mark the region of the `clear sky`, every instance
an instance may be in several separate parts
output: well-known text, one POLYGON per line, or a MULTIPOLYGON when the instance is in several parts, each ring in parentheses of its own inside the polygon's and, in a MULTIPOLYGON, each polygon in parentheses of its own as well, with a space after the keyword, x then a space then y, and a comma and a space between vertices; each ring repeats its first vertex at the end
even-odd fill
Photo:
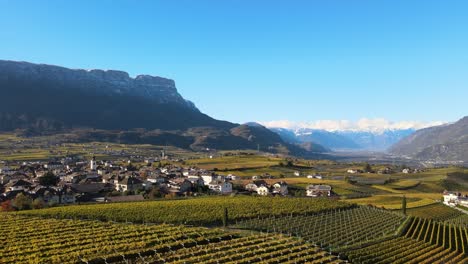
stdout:
POLYGON ((0 59, 18 60, 59 65, 74 68, 96 68, 125 70, 131 75, 146 74, 156 75, 174 79, 180 93, 186 98, 193 101, 202 111, 216 118, 236 122, 286 120, 292 121, 341 120, 357 121, 362 118, 381 118, 393 121, 455 121, 468 113, 468 1, 432 0, 411 1, 405 0, 360 1, 356 0, 260 1, 201 0, 193 1, 124 1, 114 0, 46 1, 0 0, 0 59))

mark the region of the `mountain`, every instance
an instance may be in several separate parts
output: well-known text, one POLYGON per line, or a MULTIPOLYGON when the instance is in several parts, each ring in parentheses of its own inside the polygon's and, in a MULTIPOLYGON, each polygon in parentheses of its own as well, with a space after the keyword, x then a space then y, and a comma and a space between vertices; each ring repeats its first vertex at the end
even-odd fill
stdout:
POLYGON ((316 152, 331 152, 331 149, 315 142, 309 141, 304 141, 299 138, 294 132, 288 129, 282 128, 271 128, 269 129, 279 135, 282 140, 292 145, 294 145, 307 151, 316 152))
POLYGON ((0 131, 19 131, 24 135, 35 135, 47 133, 61 133, 65 131, 75 131, 74 140, 104 140, 131 143, 171 144, 176 146, 198 150, 206 147, 220 149, 258 149, 274 152, 278 149, 286 149, 287 154, 293 152, 279 136, 262 126, 241 125, 214 119, 200 112, 193 103, 183 98, 178 92, 174 80, 146 75, 139 75, 133 78, 123 71, 107 70, 79 70, 50 65, 0 60, 0 91, 2 95, 0 106, 0 131))
POLYGON ((468 162, 468 116, 466 116, 455 123, 421 129, 403 139, 393 146, 391 147, 390 152, 394 154, 407 156, 423 160, 459 161, 468 162))
POLYGON ((411 129, 407 129, 375 131, 354 131, 350 130, 334 131, 329 131, 318 129, 300 128, 295 130, 283 128, 269 128, 280 136, 283 140, 287 142, 299 144, 304 143, 312 143, 320 145, 327 149, 338 150, 361 150, 384 151, 401 139, 413 133, 415 130, 411 129))
POLYGON ((343 136, 353 141, 358 146, 357 149, 377 151, 385 151, 403 138, 410 135, 416 131, 413 129, 389 129, 375 132, 369 131, 351 131, 347 130, 334 132, 339 135, 343 136))
POLYGON ((355 142, 347 137, 334 132, 324 131, 326 130, 310 129, 299 129, 295 131, 295 133, 298 139, 302 142, 311 142, 319 144, 323 146, 334 150, 349 149, 358 149, 359 145, 355 142))

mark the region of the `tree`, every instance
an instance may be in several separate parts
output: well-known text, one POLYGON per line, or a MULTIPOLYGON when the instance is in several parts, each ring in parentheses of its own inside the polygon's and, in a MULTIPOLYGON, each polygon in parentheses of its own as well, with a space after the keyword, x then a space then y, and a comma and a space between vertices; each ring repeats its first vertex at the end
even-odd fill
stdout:
POLYGON ((228 209, 226 208, 224 208, 223 218, 222 219, 223 223, 223 227, 227 227, 228 221, 228 209))
POLYGON ((13 205, 19 210, 23 210, 30 209, 31 207, 32 202, 30 197, 27 196, 22 193, 18 193, 14 200, 13 205))
POLYGON ((402 211, 404 215, 406 215, 406 211, 407 205, 406 197, 404 194, 402 201, 402 211))
POLYGON ((157 186, 153 186, 153 187, 150 191, 148 195, 149 198, 152 199, 162 198, 163 197, 163 193, 162 195, 160 188, 157 186))
POLYGON ((372 170, 372 168, 370 164, 368 163, 366 163, 364 167, 364 172, 371 172, 372 170))
POLYGON ((39 178, 39 183, 44 186, 53 186, 57 184, 59 179, 53 173, 49 171, 44 176, 40 177, 39 178))
POLYGON ((7 200, 5 201, 0 204, 1 208, 1 211, 4 212, 14 211, 15 209, 13 208, 11 200, 7 200))
POLYGON ((137 167, 130 163, 127 167, 126 166, 127 171, 136 171, 137 169, 137 167))
POLYGON ((34 209, 40 209, 45 207, 45 203, 43 199, 41 198, 37 198, 33 200, 31 206, 34 209))

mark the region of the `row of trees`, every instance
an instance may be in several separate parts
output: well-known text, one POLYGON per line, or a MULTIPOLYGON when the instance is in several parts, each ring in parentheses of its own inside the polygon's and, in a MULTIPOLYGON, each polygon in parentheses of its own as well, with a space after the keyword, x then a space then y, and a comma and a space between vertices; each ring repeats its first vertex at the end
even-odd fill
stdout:
POLYGON ((33 200, 33 199, 28 196, 27 196, 22 193, 18 193, 14 200, 9 200, 5 201, 0 204, 1 211, 7 212, 10 211, 22 210, 35 209, 39 209, 43 208, 47 206, 46 202, 41 198, 37 198, 33 200))

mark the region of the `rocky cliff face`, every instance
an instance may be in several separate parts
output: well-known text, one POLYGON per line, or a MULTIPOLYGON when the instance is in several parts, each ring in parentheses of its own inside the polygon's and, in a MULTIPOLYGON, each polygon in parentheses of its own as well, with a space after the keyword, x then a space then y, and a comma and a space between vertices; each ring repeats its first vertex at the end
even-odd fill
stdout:
POLYGON ((50 65, 0 60, 0 80, 16 79, 24 81, 43 82, 53 82, 58 85, 68 88, 72 87, 81 91, 86 92, 103 95, 122 95, 137 96, 152 100, 159 103, 176 103, 190 108, 196 110, 194 104, 184 99, 178 92, 174 80, 147 75, 139 75, 132 79, 125 71, 107 70, 96 70, 70 69, 62 67, 50 65))
POLYGON ((116 141, 124 143, 145 143, 163 145, 168 144, 195 150, 207 148, 224 149, 258 149, 274 152, 307 154, 306 151, 287 146, 277 135, 262 126, 252 128, 214 119, 202 113, 190 102, 186 100, 178 93, 173 80, 145 75, 132 78, 125 72, 108 70, 73 70, 61 67, 23 62, 0 61, 0 131, 19 131, 22 135, 55 134, 66 132, 74 135, 76 140, 107 141, 116 141))

